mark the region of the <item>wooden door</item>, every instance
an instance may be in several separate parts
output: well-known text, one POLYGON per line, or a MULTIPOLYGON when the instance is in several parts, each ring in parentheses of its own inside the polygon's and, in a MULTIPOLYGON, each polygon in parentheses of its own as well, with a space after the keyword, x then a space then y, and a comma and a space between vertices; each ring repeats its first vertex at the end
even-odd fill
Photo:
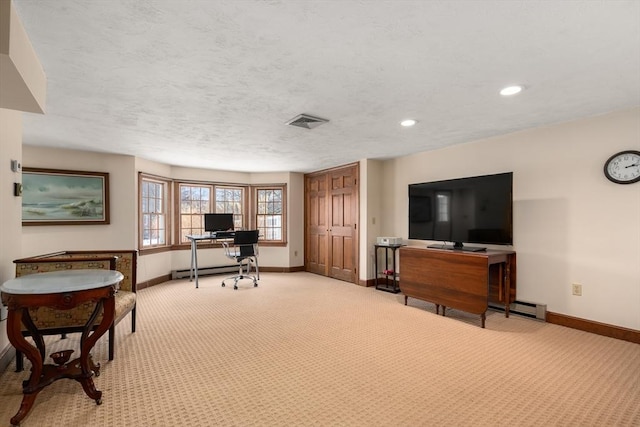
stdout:
POLYGON ((305 270, 314 273, 324 275, 328 275, 327 263, 328 231, 329 227, 327 219, 327 188, 328 176, 324 175, 311 175, 305 177, 305 270))
POLYGON ((329 211, 330 226, 329 230, 330 248, 328 256, 329 268, 329 276, 346 281, 356 282, 357 256, 357 235, 358 205, 357 201, 358 193, 357 186, 358 170, 357 165, 329 172, 330 186, 329 192, 331 200, 329 211))
POLYGON ((358 264, 358 232, 357 228, 359 199, 358 182, 359 169, 357 163, 347 166, 321 172, 310 174, 305 177, 305 217, 306 231, 305 242, 306 270, 315 273, 355 283, 358 282, 357 268, 358 264))

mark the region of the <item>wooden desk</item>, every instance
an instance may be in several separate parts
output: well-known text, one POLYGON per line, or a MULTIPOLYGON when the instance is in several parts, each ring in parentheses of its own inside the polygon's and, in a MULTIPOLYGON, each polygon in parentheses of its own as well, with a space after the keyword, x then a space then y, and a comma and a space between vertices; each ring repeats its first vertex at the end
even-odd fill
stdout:
POLYGON ((402 276, 400 287, 405 296, 405 305, 409 296, 436 304, 436 312, 439 313, 439 306, 443 305, 443 316, 447 306, 480 315, 483 329, 489 302, 504 304, 506 317, 509 317, 509 306, 516 298, 516 252, 489 250, 482 252, 467 252, 452 250, 444 250, 415 247, 402 247, 400 251, 400 271, 402 276))
POLYGON ((123 274, 115 270, 89 269, 50 272, 23 276, 7 281, 0 286, 0 294, 2 301, 8 308, 7 331, 9 340, 15 348, 25 354, 32 364, 31 373, 28 380, 23 382, 23 397, 19 411, 10 420, 12 426, 18 426, 31 409, 39 392, 46 387, 59 379, 66 378, 80 382, 86 394, 98 404, 102 403, 102 392, 96 389, 92 377, 100 375, 100 365, 93 362, 90 352, 97 341, 110 327, 114 320, 115 296, 118 284, 123 280, 123 274), (43 336, 33 323, 29 313, 29 308, 44 307, 67 310, 89 301, 96 303, 95 309, 84 326, 80 344, 80 357, 68 362, 74 350, 58 351, 50 355, 56 365, 44 363, 46 351, 43 336), (25 339, 21 330, 21 322, 30 331, 35 346, 25 339), (103 311, 102 320, 96 329, 92 332, 97 317, 103 311))

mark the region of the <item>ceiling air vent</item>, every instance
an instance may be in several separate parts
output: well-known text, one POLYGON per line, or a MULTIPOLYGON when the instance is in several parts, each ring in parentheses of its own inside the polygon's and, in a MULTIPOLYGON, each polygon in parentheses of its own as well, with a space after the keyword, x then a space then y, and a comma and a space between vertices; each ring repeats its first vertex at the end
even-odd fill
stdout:
POLYGON ((285 124, 288 125, 300 127, 308 129, 312 129, 320 125, 329 121, 329 120, 324 119, 304 114, 301 114, 286 122, 285 124))

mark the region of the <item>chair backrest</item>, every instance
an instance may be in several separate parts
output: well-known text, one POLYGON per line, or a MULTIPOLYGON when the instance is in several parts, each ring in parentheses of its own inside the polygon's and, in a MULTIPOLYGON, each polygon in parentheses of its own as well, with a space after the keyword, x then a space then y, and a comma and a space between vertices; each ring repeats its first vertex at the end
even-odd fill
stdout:
POLYGON ((136 292, 137 288, 137 281, 136 277, 137 269, 137 250, 90 250, 88 251, 63 251, 15 260, 16 268, 16 277, 27 274, 72 268, 110 268, 108 267, 96 267, 86 263, 91 261, 102 262, 106 259, 117 257, 115 269, 123 274, 124 278, 120 285, 120 290, 127 291, 136 292))
POLYGON ((259 230, 245 230, 241 231, 236 231, 234 238, 234 245, 240 249, 240 256, 251 256, 255 255, 255 249, 254 245, 258 243, 259 234, 259 230))

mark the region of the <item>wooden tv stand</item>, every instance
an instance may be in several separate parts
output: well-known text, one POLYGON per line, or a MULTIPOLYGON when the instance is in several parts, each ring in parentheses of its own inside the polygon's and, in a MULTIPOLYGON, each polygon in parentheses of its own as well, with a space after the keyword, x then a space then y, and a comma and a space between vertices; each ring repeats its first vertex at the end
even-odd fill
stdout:
POLYGON ((446 250, 416 247, 403 247, 399 249, 400 269, 400 288, 405 296, 405 306, 409 297, 420 299, 436 304, 436 312, 439 313, 439 306, 443 306, 443 317, 447 306, 453 308, 480 315, 483 329, 489 302, 505 306, 505 316, 509 317, 509 304, 515 301, 516 293, 516 253, 512 251, 489 250, 481 252, 467 252, 456 250, 446 250))

